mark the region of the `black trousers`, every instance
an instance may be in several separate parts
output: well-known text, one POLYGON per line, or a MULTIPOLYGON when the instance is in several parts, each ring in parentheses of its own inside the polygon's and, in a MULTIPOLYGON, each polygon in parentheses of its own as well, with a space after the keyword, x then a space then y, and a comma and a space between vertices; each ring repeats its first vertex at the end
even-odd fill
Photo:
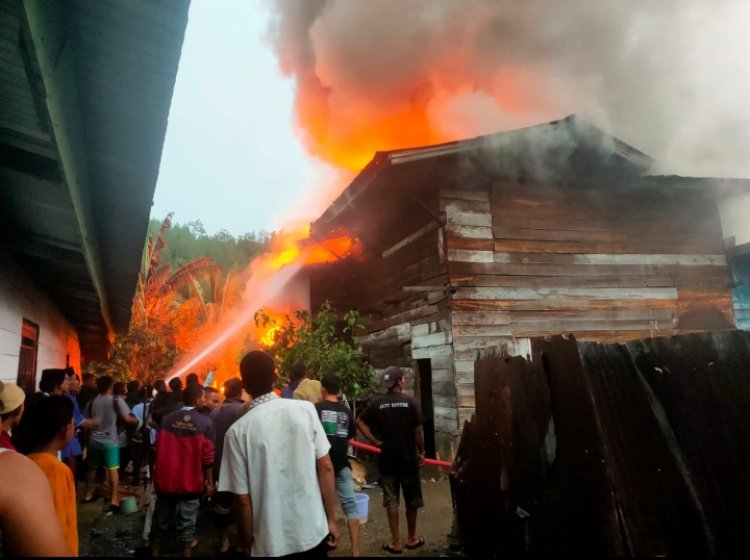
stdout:
POLYGON ((303 552, 282 556, 282 558, 299 559, 310 559, 327 558, 328 554, 327 537, 318 545, 312 549, 303 552))

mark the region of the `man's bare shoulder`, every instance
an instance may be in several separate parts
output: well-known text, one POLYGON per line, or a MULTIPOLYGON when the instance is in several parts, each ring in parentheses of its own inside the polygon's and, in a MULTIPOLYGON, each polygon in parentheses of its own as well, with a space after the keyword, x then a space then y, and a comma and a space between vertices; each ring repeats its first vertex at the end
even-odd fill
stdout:
POLYGON ((0 454, 0 479, 7 481, 17 481, 13 484, 4 484, 0 485, 0 510, 7 506, 12 504, 16 499, 26 497, 29 491, 37 485, 46 483, 46 477, 39 467, 29 458, 19 453, 12 451, 7 451, 0 454))

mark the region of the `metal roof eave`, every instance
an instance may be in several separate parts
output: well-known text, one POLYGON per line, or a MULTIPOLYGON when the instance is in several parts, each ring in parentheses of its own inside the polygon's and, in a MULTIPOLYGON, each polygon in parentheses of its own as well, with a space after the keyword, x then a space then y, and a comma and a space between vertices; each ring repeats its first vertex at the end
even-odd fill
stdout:
POLYGON ((40 291, 49 296, 78 331, 82 351, 94 359, 106 359, 107 338, 128 328, 133 295, 143 250, 189 8, 189 0, 172 0, 168 3, 71 0, 67 3, 38 0, 0 0, 0 46, 6 54, 0 58, 0 187, 0 239, 40 291))
POLYGON ((99 241, 93 221, 91 205, 91 189, 78 97, 74 55, 61 24, 63 6, 59 3, 49 3, 38 0, 24 0, 22 27, 33 64, 39 75, 51 127, 51 136, 57 149, 58 159, 76 216, 81 235, 83 254, 99 299, 102 318, 111 336, 114 332, 107 292, 105 288, 99 241))

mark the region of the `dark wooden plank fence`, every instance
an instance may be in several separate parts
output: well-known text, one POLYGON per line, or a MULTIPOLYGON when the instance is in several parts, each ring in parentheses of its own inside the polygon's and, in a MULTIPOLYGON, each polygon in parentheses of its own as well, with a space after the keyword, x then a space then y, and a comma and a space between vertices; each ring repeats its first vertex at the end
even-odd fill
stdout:
POLYGON ((573 337, 532 340, 532 359, 486 354, 475 362, 476 416, 465 424, 451 478, 462 543, 470 555, 565 555, 588 556, 739 555, 745 550, 750 498, 750 335, 737 330, 634 341, 626 345, 576 341, 573 337))

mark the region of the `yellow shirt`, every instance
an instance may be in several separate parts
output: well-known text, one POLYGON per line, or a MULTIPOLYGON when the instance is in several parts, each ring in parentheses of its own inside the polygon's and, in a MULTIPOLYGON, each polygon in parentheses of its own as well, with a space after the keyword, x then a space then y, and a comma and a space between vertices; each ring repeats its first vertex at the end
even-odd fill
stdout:
POLYGON ((77 518, 75 486, 72 473, 69 467, 57 459, 54 455, 47 453, 32 453, 27 456, 37 464, 46 476, 51 487, 57 516, 63 530, 66 541, 74 556, 78 556, 78 541, 77 518))
POLYGON ((293 395, 294 399, 305 400, 315 404, 322 400, 321 389, 321 384, 319 381, 310 379, 303 379, 299 384, 293 395))

